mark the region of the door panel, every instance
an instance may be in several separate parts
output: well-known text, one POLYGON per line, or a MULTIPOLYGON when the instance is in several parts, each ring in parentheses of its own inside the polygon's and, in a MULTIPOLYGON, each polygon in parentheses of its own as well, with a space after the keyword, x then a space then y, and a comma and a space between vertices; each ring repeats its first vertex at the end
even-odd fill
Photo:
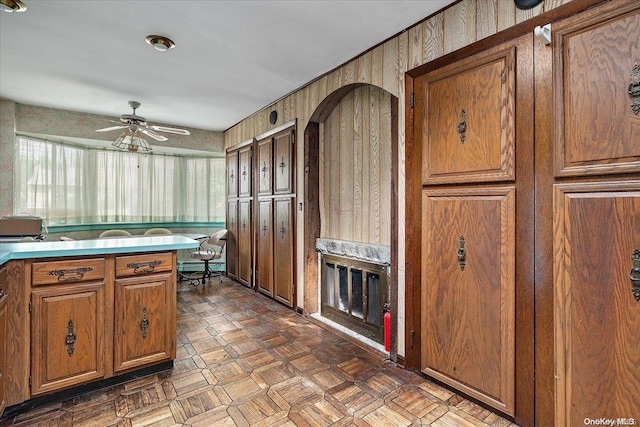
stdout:
MULTIPOLYGON (((611 12, 594 15, 588 19, 571 20, 564 24, 554 25, 554 71, 553 79, 556 110, 553 115, 555 134, 556 176, 636 172, 640 171, 640 114, 634 113, 629 92, 633 79, 640 85, 640 10, 636 3, 611 12)), ((636 97, 635 102, 640 113, 640 97, 636 97)))
POLYGON ((238 261, 238 279, 245 284, 251 286, 252 266, 252 224, 251 201, 247 200, 239 200, 238 243, 238 252, 239 256, 238 261))
POLYGON ((559 384, 556 399, 556 417, 558 424, 570 426, 583 425, 583 419, 637 417, 640 386, 640 301, 636 300, 632 291, 631 269, 640 262, 633 260, 635 250, 640 258, 640 182, 557 185, 555 191, 555 294, 556 375, 559 384))
POLYGON ((227 203, 227 220, 226 224, 228 231, 225 248, 226 254, 226 262, 227 274, 237 278, 238 274, 238 260, 239 256, 238 251, 238 203, 234 201, 227 203))
POLYGON ((422 319, 421 323, 422 353, 422 371, 500 410, 512 414, 514 409, 514 379, 515 229, 515 191, 513 187, 500 188, 423 191, 422 319))
POLYGON ((258 177, 258 195, 272 195, 272 138, 268 138, 258 142, 258 150, 257 169, 258 177))
POLYGON ((239 184, 238 197, 250 197, 252 190, 252 150, 250 146, 249 147, 241 148, 238 153, 239 157, 238 175, 239 184))
POLYGON ((293 134, 289 132, 283 135, 278 136, 274 139, 275 143, 274 152, 274 175, 275 179, 274 186, 274 192, 278 194, 283 194, 292 193, 293 149, 293 134))
POLYGON ((257 254, 256 267, 257 271, 256 284, 258 290, 270 296, 273 296, 273 226, 272 199, 258 202, 257 234, 257 254))
POLYGON ((274 243, 274 269, 275 299, 293 307, 294 265, 294 255, 295 251, 294 244, 293 211, 292 207, 293 199, 288 198, 286 199, 275 200, 274 243))
POLYGON ((238 151, 233 151, 226 154, 226 167, 227 197, 238 197, 238 151))
POLYGON ((105 366, 104 356, 105 348, 104 321, 104 282, 37 288, 32 291, 32 351, 32 394, 37 395, 84 383, 93 380, 103 378, 105 366))

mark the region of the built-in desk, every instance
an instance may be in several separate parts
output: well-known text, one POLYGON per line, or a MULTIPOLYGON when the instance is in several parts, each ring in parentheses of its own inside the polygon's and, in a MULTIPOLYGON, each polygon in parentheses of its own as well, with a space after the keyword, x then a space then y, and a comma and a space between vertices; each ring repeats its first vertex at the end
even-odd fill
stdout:
POLYGON ((176 354, 176 280, 177 250, 197 248, 199 243, 185 236, 173 235, 157 236, 46 242, 0 243, 0 262, 6 282, 3 286, 7 300, 6 327, 6 366, 4 374, 6 403, 8 407, 34 399, 141 370, 173 360, 176 354))

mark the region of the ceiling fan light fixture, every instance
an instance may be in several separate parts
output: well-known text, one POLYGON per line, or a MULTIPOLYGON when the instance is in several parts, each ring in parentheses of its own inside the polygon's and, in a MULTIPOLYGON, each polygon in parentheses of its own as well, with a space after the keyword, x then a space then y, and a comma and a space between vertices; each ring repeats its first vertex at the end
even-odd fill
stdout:
POLYGON ((143 137, 141 132, 136 129, 127 128, 111 145, 117 148, 124 151, 135 152, 146 152, 153 151, 151 147, 148 143, 143 137))
POLYGON ((15 12, 23 12, 27 10, 26 6, 22 1, 18 0, 0 0, 0 4, 3 10, 10 13, 15 12))
MULTIPOLYGON (((170 39, 166 37, 157 35, 150 35, 145 38, 146 42, 150 45, 155 49, 162 52, 166 51, 175 47, 175 43, 170 39)), ((2 0, 0 1, 6 1, 2 0)))

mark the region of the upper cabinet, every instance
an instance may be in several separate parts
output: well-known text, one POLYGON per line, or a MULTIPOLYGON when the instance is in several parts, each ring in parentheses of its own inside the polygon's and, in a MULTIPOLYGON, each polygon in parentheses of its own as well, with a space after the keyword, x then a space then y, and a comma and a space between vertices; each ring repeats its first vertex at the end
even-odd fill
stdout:
POLYGON ((633 2, 625 7, 600 14, 594 14, 583 20, 575 19, 553 26, 553 77, 554 108, 555 172, 558 177, 564 176, 616 174, 640 171, 640 42, 640 15, 633 2))
POLYGON ((226 161, 226 166, 227 196, 232 198, 238 196, 238 151, 227 152, 226 161))
POLYGON ((421 123, 415 123, 423 128, 423 185, 473 182, 489 182, 514 180, 515 134, 514 113, 516 48, 511 46, 451 64, 428 74, 416 81, 416 116, 423 118, 421 123))
POLYGON ((239 184, 238 197, 248 197, 252 196, 252 146, 242 147, 238 152, 239 160, 238 166, 239 180, 239 184))
POLYGON ((279 194, 287 194, 293 192, 293 169, 292 165, 293 159, 293 132, 287 132, 274 138, 274 193, 279 194))

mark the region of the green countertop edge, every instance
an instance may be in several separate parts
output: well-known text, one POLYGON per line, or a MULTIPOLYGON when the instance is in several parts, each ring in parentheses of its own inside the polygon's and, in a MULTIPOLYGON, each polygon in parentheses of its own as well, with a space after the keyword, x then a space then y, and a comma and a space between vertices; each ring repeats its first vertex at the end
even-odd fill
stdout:
POLYGON ((39 258, 68 257, 125 253, 155 252, 160 251, 198 248, 198 241, 182 236, 168 235, 166 236, 136 237, 125 238, 95 239, 72 241, 38 242, 0 243, 0 265, 12 260, 39 258))

